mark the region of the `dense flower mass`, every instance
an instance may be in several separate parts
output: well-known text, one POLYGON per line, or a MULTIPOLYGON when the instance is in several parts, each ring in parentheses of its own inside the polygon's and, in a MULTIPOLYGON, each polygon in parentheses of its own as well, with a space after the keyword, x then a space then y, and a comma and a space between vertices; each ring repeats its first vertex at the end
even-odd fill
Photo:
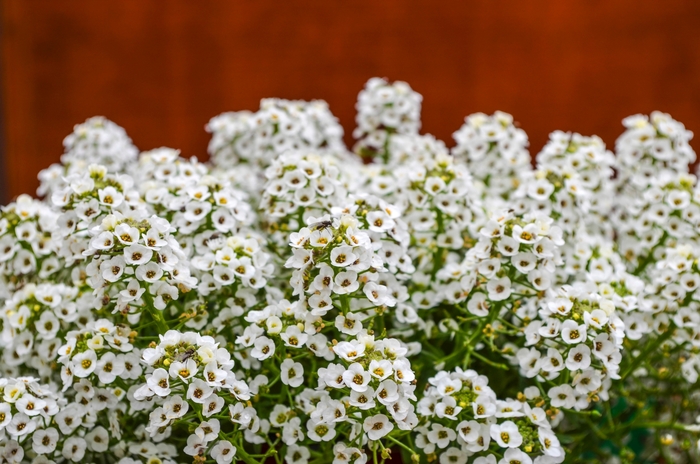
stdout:
POLYGON ((165 147, 139 152, 121 127, 102 117, 88 119, 64 140, 65 152, 59 162, 40 173, 39 200, 23 194, 0 210, 0 462, 42 464, 107 462, 120 464, 193 463, 363 464, 367 463, 512 464, 699 462, 700 448, 700 186, 688 167, 695 159, 689 131, 663 112, 627 117, 613 154, 598 137, 555 131, 531 164, 527 135, 507 113, 471 114, 454 134, 454 148, 420 130, 421 96, 405 83, 374 78, 359 92, 354 154, 344 146, 342 129, 326 103, 265 99, 257 112, 227 112, 208 121, 210 161, 202 162, 165 147))

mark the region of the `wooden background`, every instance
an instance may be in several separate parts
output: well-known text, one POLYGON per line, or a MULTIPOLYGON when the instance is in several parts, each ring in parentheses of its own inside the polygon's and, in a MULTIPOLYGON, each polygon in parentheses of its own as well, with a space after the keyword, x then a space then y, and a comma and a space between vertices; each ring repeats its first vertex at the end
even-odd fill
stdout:
POLYGON ((2 0, 2 87, 4 154, 1 181, 7 198, 37 189, 36 172, 60 158, 63 137, 88 117, 101 114, 124 126, 139 149, 172 146, 205 159, 208 135, 202 128, 209 118, 226 110, 257 109, 260 98, 271 96, 300 99, 324 98, 345 127, 347 143, 354 124, 354 104, 358 92, 370 76, 404 80, 424 96, 423 128, 452 144, 451 135, 470 112, 510 111, 530 136, 532 153, 539 151, 551 130, 560 129, 600 135, 611 147, 621 131, 620 121, 626 115, 658 109, 669 113, 700 133, 700 0, 536 0, 525 2, 447 0, 435 1, 232 1, 146 0, 96 1, 2 0))

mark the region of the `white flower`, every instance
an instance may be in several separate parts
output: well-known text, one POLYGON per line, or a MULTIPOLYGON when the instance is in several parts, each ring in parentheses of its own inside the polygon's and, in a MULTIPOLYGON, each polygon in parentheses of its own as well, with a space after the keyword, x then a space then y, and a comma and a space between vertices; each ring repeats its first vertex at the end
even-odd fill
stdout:
POLYGON ((344 316, 341 314, 337 315, 335 321, 335 327, 343 333, 349 335, 358 335, 362 331, 363 327, 362 323, 357 314, 349 313, 344 316))
POLYGON ((392 297, 389 292, 387 287, 383 285, 379 285, 374 282, 370 282, 364 285, 363 290, 368 299, 373 303, 378 306, 385 305, 390 306, 394 306, 396 302, 392 297))
POLYGON ((165 397, 169 395, 171 391, 170 386, 169 379, 169 375, 167 371, 162 368, 157 368, 147 380, 147 384, 150 389, 158 396, 165 397))
MULTIPOLYGON (((314 247, 320 248, 324 248, 332 242, 333 236, 332 232, 328 229, 321 230, 315 230, 310 234, 309 239, 309 243, 314 247)), ((296 194, 298 194, 302 191, 297 191, 296 194)))
POLYGON ((135 271, 136 278, 140 280, 152 283, 157 281, 161 278, 163 274, 163 270, 159 267, 157 263, 153 262, 149 262, 145 264, 138 266, 135 271))
POLYGON ((293 387, 298 387, 303 383, 304 379, 303 375, 304 373, 304 369, 301 363, 292 361, 292 359, 286 358, 280 366, 280 373, 283 384, 293 387))
POLYGON ((35 431, 32 437, 32 449, 38 454, 51 454, 56 448, 59 437, 59 433, 54 427, 44 429, 39 429, 35 431))
POLYGON ((363 392, 359 392, 353 389, 350 394, 349 405, 357 407, 362 410, 368 410, 373 408, 376 406, 376 402, 374 400, 374 390, 370 386, 363 392))
POLYGON ((427 436, 431 443, 434 443, 439 448, 443 449, 447 447, 450 443, 456 439, 457 435, 455 431, 451 428, 447 428, 441 424, 433 423, 430 431, 427 436))
POLYGON ((367 457, 361 449, 354 447, 348 447, 344 442, 339 442, 334 445, 333 450, 334 459, 332 464, 342 464, 346 463, 365 464, 367 460, 367 457))
POLYGON ((87 446, 86 440, 80 437, 74 436, 67 438, 63 445, 62 452, 62 456, 66 459, 75 462, 80 462, 84 457, 87 446))
POLYGON ((479 292, 474 292, 466 305, 469 312, 479 317, 484 317, 488 315, 489 311, 489 305, 487 299, 486 294, 479 292))
POLYGON ((285 464, 308 464, 310 456, 310 452, 308 448, 292 444, 287 447, 287 451, 285 457, 285 464))
POLYGON ((267 333, 273 335, 279 334, 283 327, 282 322, 280 318, 276 316, 269 316, 265 322, 267 333))
POLYGON ((589 368, 577 374, 574 378, 572 384, 575 388, 576 392, 580 394, 586 394, 598 390, 602 383, 602 376, 597 370, 589 368))
POLYGON ((207 384, 203 379, 195 378, 189 386, 186 395, 187 399, 191 400, 196 403, 201 404, 205 403, 207 399, 211 396, 213 392, 213 388, 207 384))
POLYGON ((118 357, 113 353, 109 352, 104 354, 98 361, 96 370, 99 380, 104 384, 111 384, 116 378, 116 377, 121 375, 125 368, 123 357, 118 357))
POLYGON ((114 208, 118 207, 124 200, 124 196, 113 187, 110 186, 103 189, 98 190, 98 194, 99 200, 101 204, 110 206, 114 208))
POLYGON ((377 440, 387 435, 393 430, 394 426, 389 420, 387 416, 383 414, 378 414, 378 415, 367 417, 363 423, 363 429, 370 440, 377 440))
POLYGON ((154 227, 149 229, 143 237, 143 239, 145 246, 153 250, 158 250, 162 247, 167 245, 167 242, 161 237, 161 233, 157 230, 158 229, 154 227))
POLYGON ((95 352, 91 350, 87 350, 74 356, 71 361, 73 365, 73 374, 77 377, 84 378, 90 375, 97 367, 97 357, 95 352))
POLYGON ((378 401, 386 406, 392 405, 398 401, 400 397, 399 388, 397 384, 393 380, 389 379, 381 382, 377 388, 375 395, 378 401))
POLYGON ((365 392, 371 379, 370 373, 365 371, 361 364, 357 363, 352 363, 342 375, 345 385, 357 392, 365 392))
POLYGON ((441 400, 435 407, 435 413, 439 418, 446 417, 453 420, 457 419, 457 415, 463 408, 457 405, 455 398, 449 396, 441 399, 441 400))
POLYGON ((491 437, 503 448, 517 448, 523 443, 523 438, 518 429, 517 425, 511 421, 506 421, 500 424, 495 424, 491 425, 491 437))
POLYGON ((506 236, 502 236, 497 243, 497 247, 501 254, 505 256, 512 256, 518 253, 519 247, 520 246, 518 241, 511 237, 506 236))
POLYGON ((383 380, 389 377, 394 372, 391 361, 385 360, 372 360, 369 365, 368 370, 371 375, 379 380, 383 380))
POLYGON ((541 359, 540 364, 540 368, 546 372, 553 373, 559 372, 565 368, 565 365, 561 353, 557 349, 553 348, 549 348, 546 356, 541 359))
POLYGON ((7 403, 0 403, 0 430, 4 429, 10 422, 12 419, 11 406, 7 403))
POLYGON ((479 437, 480 425, 477 421, 473 420, 468 421, 461 421, 457 427, 457 431, 459 435, 465 442, 470 443, 474 442, 479 437))
POLYGON ((478 273, 487 279, 492 279, 496 274, 500 270, 501 266, 500 260, 496 259, 488 259, 480 262, 477 268, 478 273))
POLYGON ((9 423, 6 427, 5 430, 11 437, 16 438, 32 433, 37 427, 37 423, 32 420, 29 416, 21 412, 14 415, 9 423))
POLYGON ((517 224, 513 226, 512 233, 512 237, 519 242, 525 244, 532 244, 536 242, 538 238, 537 234, 538 230, 536 224, 528 224, 524 227, 517 224))
POLYGON ((587 336, 587 328, 585 324, 578 325, 575 321, 571 320, 567 320, 562 323, 561 329, 561 335, 563 340, 568 344, 575 344, 580 343, 586 340, 587 336))
POLYGON ((511 282, 509 278, 504 276, 505 277, 490 280, 487 284, 488 298, 493 301, 499 301, 507 299, 511 293, 511 282))
POLYGON ((90 247, 99 250, 108 250, 112 248, 114 244, 113 235, 112 233, 105 231, 92 238, 90 242, 90 247))
POLYGON ((550 274, 546 271, 538 269, 534 269, 528 273, 528 279, 531 284, 539 291, 546 290, 551 286, 552 278, 550 274))
POLYGON ((397 359, 393 364, 394 376, 394 380, 401 383, 411 383, 415 378, 415 374, 411 368, 409 361, 405 359, 397 359))
POLYGON ((366 215, 366 219, 369 225, 369 229, 375 232, 383 232, 391 229, 395 227, 396 223, 386 212, 382 211, 371 211, 366 215))
POLYGON ((137 266, 149 262, 153 256, 153 250, 142 245, 138 244, 134 244, 124 248, 124 259, 126 264, 137 265, 137 266))
POLYGON ((85 439, 87 447, 92 451, 99 453, 105 452, 109 447, 109 435, 106 429, 101 426, 96 427, 85 435, 85 439))
POLYGON ((168 371, 171 378, 179 378, 184 381, 192 377, 198 372, 197 363, 194 359, 190 358, 183 362, 176 361, 171 363, 168 371))
POLYGON ((300 348, 304 346, 308 340, 308 335, 300 330, 299 327, 295 325, 291 325, 286 328, 285 332, 280 334, 280 338, 284 341, 286 346, 300 348))
POLYGON ((218 441, 210 451, 210 455, 215 460, 217 464, 227 464, 232 462, 236 454, 237 449, 230 442, 226 440, 218 441))
MULTIPOLYGON (((13 440, 3 440, 3 448, 0 448, 0 455, 4 461, 10 464, 18 464, 22 463, 25 454, 24 449, 17 441, 13 440)), ((40 461, 39 464, 43 464, 40 461)))
POLYGON ((537 257, 533 253, 525 252, 521 252, 511 257, 511 261, 518 271, 524 274, 526 274, 536 268, 537 262, 537 257))
POLYGON ((310 439, 317 442, 328 441, 332 440, 336 435, 335 424, 334 422, 326 423, 320 422, 313 419, 309 419, 307 423, 307 434, 310 439))
POLYGON ((566 361, 566 366, 570 371, 581 370, 587 369, 591 363, 591 350, 586 344, 580 344, 575 347, 569 351, 566 361))
POLYGON ((353 361, 363 356, 365 352, 365 345, 361 343, 355 342, 340 342, 332 349, 336 354, 342 358, 347 361, 353 361))
POLYGON ((524 464, 532 464, 532 459, 525 453, 518 449, 507 449, 502 459, 498 461, 498 464, 511 464, 515 463, 524 464))
MULTIPOLYGON (((444 452, 440 456, 440 464, 466 464, 468 459, 468 453, 462 449, 454 447, 450 447, 444 452)), ((483 458, 476 458, 473 462, 476 464, 484 464, 479 460, 483 458)), ((495 459, 493 460, 494 464, 495 464, 495 459)), ((489 461, 484 461, 487 463, 489 461)))
MULTIPOLYGON (((177 395, 167 398, 163 404, 163 412, 166 418, 170 420, 179 418, 183 416, 188 412, 189 408, 189 404, 181 396, 177 395)), ((203 412, 206 413, 207 409, 203 407, 203 412)))
POLYGON ((600 309, 596 309, 590 312, 585 312, 583 313, 585 323, 598 329, 602 329, 607 323, 609 319, 608 314, 604 311, 600 309))
POLYGON ((270 339, 264 336, 256 339, 254 345, 254 347, 251 351, 251 356, 259 360, 263 360, 268 358, 274 354, 275 350, 275 346, 274 342, 270 339))
POLYGON ((555 434, 550 430, 544 427, 540 427, 538 430, 538 437, 543 449, 544 453, 549 456, 556 458, 558 458, 564 454, 559 441, 555 434))
POLYGON ((530 197, 537 200, 544 201, 549 199, 550 195, 554 192, 555 188, 552 184, 545 179, 539 179, 534 182, 530 183, 527 188, 527 192, 530 197))
POLYGON ((231 260, 229 266, 233 271, 235 275, 242 279, 248 279, 255 274, 255 268, 252 263, 251 259, 248 257, 242 257, 240 258, 235 258, 231 260))
POLYGON ((359 288, 359 283, 357 279, 357 273, 354 271, 342 271, 337 274, 334 279, 334 283, 333 292, 337 294, 346 294, 351 293, 355 291, 359 288))
POLYGON ((121 243, 127 245, 131 245, 135 244, 138 240, 140 236, 139 230, 135 227, 130 226, 126 223, 122 223, 117 226, 114 230, 114 234, 121 243))
MULTIPOLYGON (((547 301, 547 306, 550 311, 555 314, 568 315, 570 311, 573 306, 573 302, 567 298, 557 298, 553 300, 548 302, 547 301)), ((584 317, 585 320, 585 314, 584 317)))
POLYGON ((480 395, 472 404, 473 409, 475 418, 483 418, 490 417, 495 415, 497 409, 495 404, 493 400, 486 395, 480 395))
POLYGON ((132 301, 141 297, 146 289, 141 287, 137 279, 130 279, 126 289, 120 291, 120 297, 123 301, 128 302, 132 301))
POLYGON ((43 410, 47 405, 46 401, 38 398, 30 394, 26 393, 15 403, 15 406, 20 413, 23 413, 30 417, 38 415, 43 412, 43 410))
POLYGON ((575 395, 573 389, 570 385, 562 385, 555 387, 551 388, 547 393, 551 401, 552 407, 571 409, 575 405, 576 401, 575 395))
POLYGON ((218 419, 211 419, 207 421, 202 421, 195 430, 194 432, 200 439, 203 443, 207 443, 212 441, 218 437, 220 429, 220 424, 218 419))
POLYGON ((347 245, 343 245, 333 249, 330 256, 331 264, 337 267, 346 267, 351 265, 355 262, 358 257, 353 251, 353 247, 347 245))

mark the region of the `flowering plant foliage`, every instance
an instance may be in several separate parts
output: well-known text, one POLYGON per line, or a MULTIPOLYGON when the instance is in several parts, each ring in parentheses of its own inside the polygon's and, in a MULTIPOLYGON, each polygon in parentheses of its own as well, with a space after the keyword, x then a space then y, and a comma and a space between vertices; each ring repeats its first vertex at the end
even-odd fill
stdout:
POLYGON ((472 114, 454 135, 454 149, 432 136, 419 134, 422 97, 404 83, 374 78, 358 96, 355 153, 344 147, 342 128, 325 103, 264 99, 258 112, 224 113, 208 122, 210 161, 203 163, 166 147, 139 153, 122 128, 103 118, 90 118, 65 139, 61 161, 40 173, 39 200, 23 194, 0 210, 0 462, 44 464, 73 462, 354 464, 396 462, 511 464, 698 462, 700 425, 700 248, 700 186, 688 167, 695 159, 689 131, 665 113, 630 116, 612 154, 600 138, 556 131, 531 165, 527 136, 507 113, 472 114))

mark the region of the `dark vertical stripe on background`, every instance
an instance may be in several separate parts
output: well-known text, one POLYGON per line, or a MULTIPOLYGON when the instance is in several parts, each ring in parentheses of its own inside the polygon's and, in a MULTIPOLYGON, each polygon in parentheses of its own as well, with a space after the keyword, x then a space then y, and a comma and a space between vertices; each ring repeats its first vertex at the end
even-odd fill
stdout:
MULTIPOLYGON (((9 176, 6 159, 7 155, 7 150, 5 132, 6 129, 5 120, 6 109, 4 96, 4 92, 0 92, 0 205, 4 205, 9 202, 7 186, 7 180, 9 176)), ((5 33, 5 23, 3 19, 4 13, 3 9, 0 9, 0 43, 4 43, 5 33)), ((4 60, 0 60, 0 88, 5 88, 5 64, 4 60)))

